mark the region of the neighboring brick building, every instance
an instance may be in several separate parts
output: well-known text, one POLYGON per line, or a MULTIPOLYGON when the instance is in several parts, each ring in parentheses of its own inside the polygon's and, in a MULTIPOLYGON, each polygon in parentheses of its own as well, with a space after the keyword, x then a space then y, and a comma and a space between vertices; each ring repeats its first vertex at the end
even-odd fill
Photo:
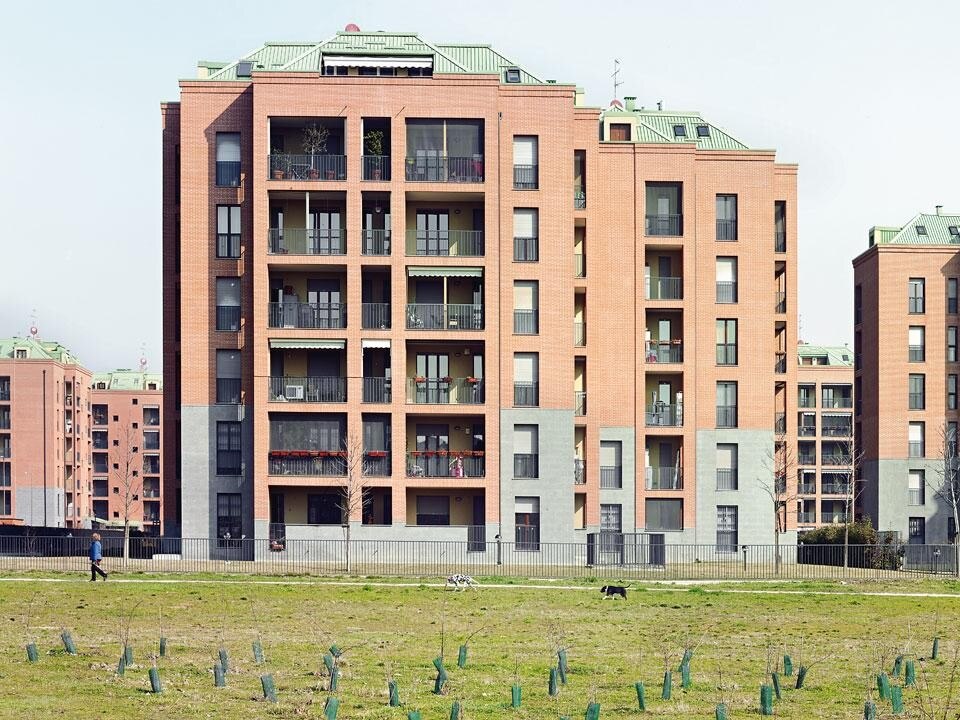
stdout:
POLYGON ((128 496, 131 525, 151 535, 159 535, 162 529, 161 518, 163 463, 162 456, 162 418, 163 396, 162 375, 121 369, 112 372, 95 374, 92 379, 91 408, 92 513, 97 522, 105 526, 123 527, 128 496))
MULTIPOLYGON (((269 43, 234 63, 203 63, 198 80, 182 80, 180 102, 163 103, 165 430, 170 489, 181 494, 183 537, 339 538, 338 488, 343 484, 345 449, 362 448, 369 485, 367 510, 353 514, 357 537, 470 539, 477 548, 497 534, 527 550, 601 529, 644 533, 646 543, 714 543, 725 552, 744 542, 772 542, 773 520, 760 480, 772 479, 775 449, 795 446, 796 396, 796 364, 787 360, 796 345, 796 166, 776 163, 774 151, 751 149, 696 113, 650 110, 617 103, 604 110, 584 106, 577 87, 539 79, 486 46, 428 44, 415 35, 350 31, 318 44, 269 43)), ((168 529, 182 520, 167 514, 168 529)))
POLYGON ((902 227, 873 227, 869 234, 869 249, 854 259, 854 284, 856 435, 863 451, 863 509, 879 531, 896 531, 903 540, 915 544, 951 542, 955 532, 952 511, 934 494, 943 477, 943 454, 946 445, 955 445, 958 411, 958 301, 958 283, 960 279, 960 215, 940 214, 939 207, 935 214, 919 214, 902 227))
POLYGON ((831 347, 801 344, 797 348, 798 363, 797 384, 797 445, 794 458, 797 468, 797 522, 801 530, 836 523, 844 523, 847 512, 854 513, 856 496, 853 470, 854 446, 853 432, 854 382, 853 353, 847 346, 831 347))

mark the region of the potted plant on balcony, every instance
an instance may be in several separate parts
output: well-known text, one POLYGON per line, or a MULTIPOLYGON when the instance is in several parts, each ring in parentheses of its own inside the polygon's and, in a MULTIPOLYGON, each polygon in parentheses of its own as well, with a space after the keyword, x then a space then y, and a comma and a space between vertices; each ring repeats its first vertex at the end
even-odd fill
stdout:
POLYGON ((453 378, 450 376, 443 376, 441 379, 442 382, 447 384, 451 383, 453 378))
POLYGON ((291 163, 289 155, 280 149, 274 148, 271 152, 271 159, 272 177, 276 180, 282 180, 289 174, 291 163))
POLYGON ((370 450, 366 453, 370 457, 374 457, 379 458, 386 457, 387 454, 386 451, 380 450, 370 450))
MULTIPOLYGON (((309 175, 311 179, 317 179, 319 176, 319 170, 315 165, 315 155, 321 154, 325 154, 327 150, 327 144, 330 132, 323 124, 313 123, 304 128, 303 134, 302 145, 304 152, 310 156, 310 164, 309 175)), ((327 170, 327 179, 333 179, 333 169, 327 170)))
POLYGON ((367 155, 377 157, 377 160, 371 169, 373 181, 377 181, 381 180, 381 171, 380 162, 383 155, 383 146, 384 132, 380 130, 371 130, 364 135, 365 150, 367 155))
POLYGON ((465 379, 466 384, 474 385, 478 384, 479 380, 475 377, 471 376, 465 379))
POLYGON ((426 379, 424 376, 416 376, 414 379, 415 383, 420 384, 425 383, 426 379))

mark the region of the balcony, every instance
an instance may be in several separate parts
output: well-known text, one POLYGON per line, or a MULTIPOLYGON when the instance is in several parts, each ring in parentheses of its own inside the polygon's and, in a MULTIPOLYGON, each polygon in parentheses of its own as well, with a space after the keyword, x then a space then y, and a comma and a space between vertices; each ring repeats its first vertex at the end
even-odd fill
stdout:
POLYGON ((798 494, 803 495, 816 495, 816 483, 808 481, 802 481, 798 483, 797 490, 798 494))
POLYGON ((586 337, 585 322, 574 322, 574 347, 585 347, 586 343, 586 337))
POLYGON ((848 438, 852 436, 852 425, 846 424, 831 425, 824 423, 821 433, 824 437, 839 437, 848 438))
POLYGON ((407 329, 426 330, 482 330, 484 325, 482 304, 451 304, 421 303, 407 303, 407 329))
POLYGON ((363 377, 363 397, 362 401, 365 403, 390 403, 392 400, 392 392, 391 379, 387 377, 363 377))
POLYGON ((346 251, 346 229, 288 228, 271 228, 269 233, 268 254, 283 255, 296 255, 321 256, 344 255, 346 251))
POLYGON ((683 488, 682 475, 682 468, 674 466, 663 466, 659 467, 647 467, 645 470, 645 488, 648 490, 679 490, 683 488))
POLYGON ((391 253, 391 231, 384 229, 364 229, 362 232, 362 254, 368 256, 389 256, 391 253))
POLYGON ((341 329, 346 328, 347 320, 347 307, 345 303, 309 303, 289 302, 277 303, 273 302, 268 304, 268 328, 333 329, 341 329))
POLYGON ((737 219, 716 219, 716 241, 735 241, 738 239, 737 232, 737 219))
POLYGON ((816 453, 810 453, 800 452, 797 456, 797 462, 799 465, 810 466, 814 466, 817 464, 816 457, 816 453))
POLYGON ((539 404, 539 387, 537 382, 524 382, 514 381, 514 407, 537 407, 539 404))
POLYGON ((821 460, 823 466, 849 466, 852 462, 852 458, 850 455, 842 453, 829 453, 823 452, 821 460))
POLYGON ((515 165, 513 167, 513 185, 514 189, 523 190, 534 190, 538 188, 538 165, 515 165))
POLYGON ((842 512, 821 512, 821 524, 842 524, 847 522, 847 514, 842 512))
POLYGON ((482 378, 454 378, 448 377, 440 378, 416 377, 407 379, 406 386, 406 402, 410 404, 429 404, 446 405, 481 404, 485 402, 484 384, 482 378))
POLYGON ((850 494, 851 486, 849 483, 843 482, 823 482, 821 488, 822 495, 843 495, 845 496, 850 494))
POLYGON ((240 324, 241 310, 240 306, 216 306, 216 331, 238 332, 240 324))
POLYGON ((534 309, 514 309, 514 319, 513 330, 514 334, 523 335, 536 335, 538 332, 538 311, 534 309))
POLYGON ((716 303, 721 304, 733 304, 738 302, 737 281, 716 281, 716 303))
POLYGON ((347 397, 346 378, 342 377, 269 377, 269 402, 326 402, 337 403, 346 402, 347 397))
POLYGON ((364 302, 361 306, 362 329, 389 329, 391 326, 391 307, 389 303, 370 303, 364 302))
POLYGON ((738 468, 716 468, 716 486, 717 490, 734 491, 738 489, 738 468))
POLYGON ((346 453, 342 451, 296 450, 271 450, 268 456, 268 474, 278 476, 312 476, 325 477, 346 475, 346 453))
POLYGON ((461 477, 476 478, 485 477, 485 456, 483 451, 453 451, 440 450, 436 451, 413 451, 407 453, 406 464, 406 477, 449 478, 461 477))
POLYGON ((303 181, 345 181, 347 176, 347 159, 345 155, 322 154, 300 154, 274 153, 268 156, 269 172, 269 179, 274 180, 303 181))
POLYGON ((775 422, 774 427, 776 435, 782 435, 786 434, 787 429, 786 414, 783 412, 777 412, 775 415, 775 422))
POLYGON ((513 260, 516 262, 534 262, 538 261, 538 237, 514 237, 514 243, 513 260))
MULTIPOLYGON (((851 396, 834 395, 830 396, 824 396, 821 403, 822 409, 851 409, 853 406, 853 399, 851 396)), ((917 394, 922 396, 922 393, 917 394)))
POLYGON ((575 186, 574 191, 574 210, 582 210, 586 208, 586 196, 585 189, 575 186))
POLYGON ((677 340, 661 341, 650 341, 646 343, 645 360, 648 363, 683 363, 683 350, 682 341, 678 339, 677 340))
POLYGON ((534 479, 539 477, 539 470, 538 453, 514 453, 513 457, 514 463, 513 477, 519 479, 534 479))
POLYGON ((366 450, 364 459, 362 465, 362 472, 364 476, 371 477, 389 477, 392 472, 392 464, 390 451, 385 450, 366 450))
POLYGON ((582 458, 574 457, 574 485, 582 485, 586 484, 586 479, 585 462, 582 458))
POLYGON ((815 512, 809 511, 797 511, 797 520, 798 524, 805 525, 809 525, 816 524, 816 516, 815 512))
POLYGON ((365 181, 389 181, 391 178, 391 164, 389 155, 362 155, 362 179, 365 181))
POLYGON ((435 230, 411 229, 406 232, 407 243, 406 252, 408 256, 469 257, 482 257, 485 253, 485 239, 483 230, 435 230))
POLYGON ((777 374, 785 374, 787 370, 787 356, 785 352, 778 351, 775 355, 775 365, 774 372, 777 374))
POLYGON ((216 403, 221 404, 239 404, 241 395, 241 378, 216 378, 216 403))
POLYGON ((716 406, 716 428, 737 428, 737 405, 728 405, 726 406, 716 406))
POLYGON ((817 433, 816 425, 802 424, 798 426, 798 437, 815 437, 817 433))
POLYGON ((683 296, 683 283, 682 278, 668 277, 651 277, 647 280, 646 295, 646 300, 680 300, 683 296))
POLYGON ((682 427, 682 405, 669 404, 661 402, 646 405, 645 414, 645 425, 648 427, 682 427))
POLYGON ((574 391, 574 416, 585 416, 587 411, 587 393, 584 391, 574 391))
POLYGON ((683 232, 682 214, 657 214, 651 215, 647 214, 645 218, 645 234, 648 236, 682 236, 683 232))
POLYGON ((460 157, 437 154, 428 154, 424 153, 413 157, 407 157, 405 179, 410 182, 432 182, 449 183, 484 182, 484 157, 481 153, 466 157, 460 157))
POLYGON ((586 268, 585 255, 582 253, 574 253, 574 278, 585 278, 586 274, 586 268))
POLYGON ((775 312, 779 314, 786 313, 786 293, 782 291, 777 291, 775 299, 775 312))

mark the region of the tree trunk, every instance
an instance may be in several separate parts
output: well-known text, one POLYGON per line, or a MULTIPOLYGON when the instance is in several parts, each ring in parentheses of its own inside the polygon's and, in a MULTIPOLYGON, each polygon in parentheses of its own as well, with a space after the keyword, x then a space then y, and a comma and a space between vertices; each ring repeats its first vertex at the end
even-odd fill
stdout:
POLYGON ((346 567, 346 571, 348 575, 351 573, 351 530, 349 517, 344 527, 345 537, 345 547, 346 567))
POLYGON ((845 525, 844 538, 843 561, 843 568, 847 570, 848 566, 849 531, 850 517, 850 500, 848 496, 845 506, 845 525))
POLYGON ((780 532, 779 521, 780 517, 779 512, 779 507, 775 505, 775 533, 774 537, 775 555, 775 574, 779 575, 780 571, 780 551, 779 538, 780 532))
POLYGON ((129 519, 125 517, 123 548, 123 561, 122 565, 124 569, 126 569, 129 556, 129 548, 130 530, 129 519))

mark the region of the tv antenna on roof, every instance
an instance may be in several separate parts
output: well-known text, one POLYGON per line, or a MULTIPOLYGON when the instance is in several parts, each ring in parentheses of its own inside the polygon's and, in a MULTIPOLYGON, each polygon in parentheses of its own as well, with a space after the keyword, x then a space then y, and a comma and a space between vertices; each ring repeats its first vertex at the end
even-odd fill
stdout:
POLYGON ((619 59, 614 58, 614 71, 611 76, 613 79, 614 92, 613 96, 615 99, 618 98, 618 89, 623 83, 619 78, 621 70, 620 69, 620 63, 619 59))

